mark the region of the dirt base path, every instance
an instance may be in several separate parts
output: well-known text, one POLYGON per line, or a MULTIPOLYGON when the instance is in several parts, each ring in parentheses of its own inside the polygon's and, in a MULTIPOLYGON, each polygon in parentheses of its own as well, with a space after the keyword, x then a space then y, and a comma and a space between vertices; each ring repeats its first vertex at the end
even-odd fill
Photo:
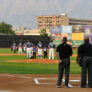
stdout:
POLYGON ((70 82, 68 83, 73 86, 71 87, 73 88, 64 88, 64 84, 63 82, 61 88, 56 88, 57 76, 58 75, 52 74, 43 74, 39 75, 41 74, 35 75, 31 75, 15 74, 0 74, 0 92, 62 92, 60 91, 65 92, 92 92, 92 89, 90 88, 80 88, 80 79, 80 75, 74 74, 75 75, 70 75, 70 80, 77 80, 76 82, 70 82), (78 81, 79 79, 79 82, 77 82, 78 81))
MULTIPOLYGON (((45 63, 52 64, 50 63, 54 64, 52 63, 58 63, 58 60, 54 60, 44 59, 28 59, 24 60, 7 60, 7 62, 19 62, 32 63, 45 63)), ((2 53, 4 54, 0 54, 0 56, 18 56, 23 55, 21 56, 26 56, 26 54, 22 53, 24 54, 20 54, 16 53, 18 54, 12 53, 14 54, 2 53)), ((76 57, 77 55, 78 54, 73 54, 72 57, 76 57)), ((70 62, 74 62, 76 61, 72 61, 70 62)))
MULTIPOLYGON (((20 54, 16 53, 8 54, 10 53, 0 53, 0 56, 9 56, 13 55, 14 56, 18 55, 21 56, 19 55, 26 56, 26 54, 24 53, 20 54)), ((77 55, 78 54, 73 54, 72 57, 76 57, 77 55)))
MULTIPOLYGON (((44 59, 28 59, 24 60, 7 60, 7 62, 19 62, 32 63, 39 63, 52 64, 57 64, 58 62, 58 60, 54 60, 44 59)), ((70 62, 74 62, 76 61, 72 61, 70 62)))

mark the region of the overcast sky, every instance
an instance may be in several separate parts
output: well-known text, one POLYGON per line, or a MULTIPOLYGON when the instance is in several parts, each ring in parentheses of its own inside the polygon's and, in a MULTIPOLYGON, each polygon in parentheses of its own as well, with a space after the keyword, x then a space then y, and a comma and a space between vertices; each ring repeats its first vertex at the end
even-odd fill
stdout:
POLYGON ((70 18, 77 18, 88 19, 92 19, 92 0, 0 0, 0 22, 3 21, 4 21, 14 26, 19 27, 19 26, 31 28, 37 28, 37 21, 36 16, 43 15, 56 15, 64 13, 67 13, 68 14, 70 18))

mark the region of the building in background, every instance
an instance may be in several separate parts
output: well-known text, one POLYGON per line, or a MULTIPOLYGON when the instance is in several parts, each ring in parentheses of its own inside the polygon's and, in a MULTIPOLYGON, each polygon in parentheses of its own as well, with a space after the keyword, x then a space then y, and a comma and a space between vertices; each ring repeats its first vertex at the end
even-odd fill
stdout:
MULTIPOLYGON (((19 26, 19 28, 17 29, 13 28, 13 31, 15 31, 15 34, 18 35, 30 35, 39 36, 40 34, 41 29, 29 29, 25 28, 27 29, 23 28, 22 29, 21 31, 19 26)), ((49 37, 50 35, 50 29, 46 29, 46 33, 47 33, 49 37)))
POLYGON ((69 18, 69 25, 92 25, 92 20, 88 19, 79 19, 73 18, 69 18))
MULTIPOLYGON (((64 26, 62 27, 66 26, 73 26, 73 32, 79 33, 80 32, 81 34, 81 30, 83 32, 84 31, 82 26, 88 25, 92 25, 92 20, 87 19, 83 19, 69 18, 70 17, 66 14, 62 14, 58 15, 54 15, 42 16, 37 16, 37 24, 38 28, 36 29, 32 29, 20 27, 17 29, 15 29, 13 28, 17 36, 18 35, 40 35, 41 28, 42 29, 46 29, 46 33, 47 33, 49 37, 51 34, 51 33, 50 30, 51 32, 50 28, 53 27, 59 27, 64 26)), ((66 28, 68 27, 64 27, 66 28)))
POLYGON ((60 15, 56 15, 48 16, 50 15, 46 16, 37 16, 37 23, 38 29, 47 28, 45 29, 52 27, 62 26, 63 24, 63 26, 74 25, 92 25, 92 20, 88 19, 83 19, 69 18, 70 17, 66 14, 62 14, 60 15))
POLYGON ((65 25, 69 25, 69 16, 68 18, 67 14, 62 14, 60 15, 45 16, 37 16, 37 23, 38 29, 43 29, 44 28, 49 29, 51 27, 55 27, 65 25))
MULTIPOLYGON (((41 29, 32 29, 30 30, 24 30, 23 33, 25 35, 40 35, 40 33, 41 29)), ((46 29, 46 33, 47 33, 49 37, 50 35, 50 30, 48 29, 46 29)))

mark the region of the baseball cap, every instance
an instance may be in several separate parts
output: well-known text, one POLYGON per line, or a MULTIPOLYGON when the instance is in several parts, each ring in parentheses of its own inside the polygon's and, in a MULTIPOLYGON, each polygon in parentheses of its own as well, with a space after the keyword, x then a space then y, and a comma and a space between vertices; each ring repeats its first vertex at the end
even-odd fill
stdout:
POLYGON ((67 37, 63 37, 62 41, 67 41, 67 37))

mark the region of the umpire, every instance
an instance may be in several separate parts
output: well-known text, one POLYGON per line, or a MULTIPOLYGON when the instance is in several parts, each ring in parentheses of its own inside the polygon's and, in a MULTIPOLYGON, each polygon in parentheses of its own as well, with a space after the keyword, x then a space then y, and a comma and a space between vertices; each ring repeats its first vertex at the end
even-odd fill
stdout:
POLYGON ((81 79, 81 88, 86 88, 86 79, 87 81, 86 74, 88 69, 88 87, 91 88, 92 88, 92 46, 89 42, 89 38, 87 36, 84 40, 84 44, 83 44, 78 47, 78 51, 77 62, 78 64, 78 61, 79 57, 83 57, 82 62, 82 66, 81 79))
POLYGON ((57 52, 56 55, 58 59, 59 64, 58 71, 58 77, 57 86, 55 87, 60 88, 62 81, 63 73, 65 68, 65 87, 68 88, 69 86, 68 85, 69 79, 70 65, 70 57, 72 54, 72 50, 71 46, 67 44, 67 39, 65 36, 62 40, 62 44, 61 44, 57 47, 56 52, 57 52))

